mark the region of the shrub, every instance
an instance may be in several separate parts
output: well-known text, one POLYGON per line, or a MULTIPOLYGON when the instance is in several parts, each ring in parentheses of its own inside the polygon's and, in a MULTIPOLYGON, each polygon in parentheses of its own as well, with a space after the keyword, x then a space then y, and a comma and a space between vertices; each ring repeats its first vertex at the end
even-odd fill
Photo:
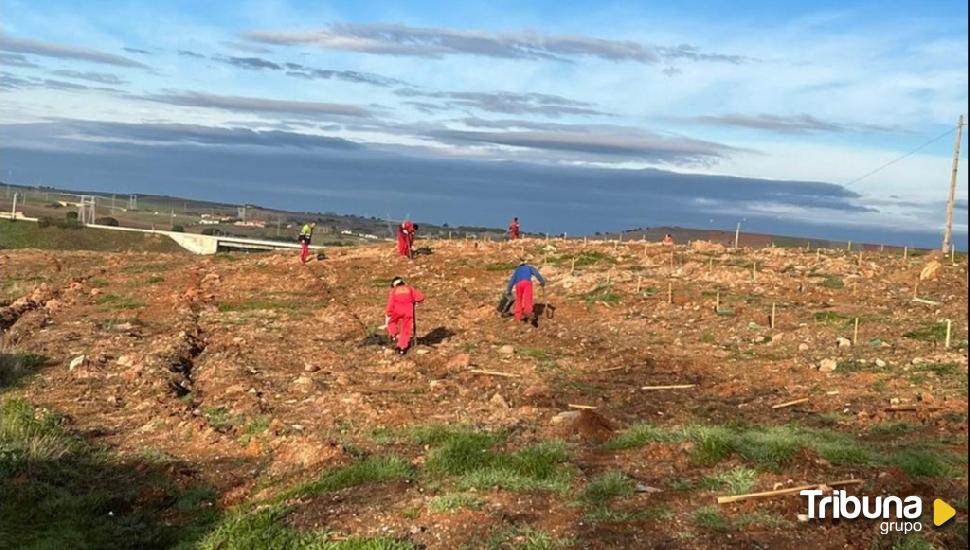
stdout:
POLYGON ((95 219, 95 224, 116 227, 120 226, 118 220, 112 217, 101 217, 95 219))

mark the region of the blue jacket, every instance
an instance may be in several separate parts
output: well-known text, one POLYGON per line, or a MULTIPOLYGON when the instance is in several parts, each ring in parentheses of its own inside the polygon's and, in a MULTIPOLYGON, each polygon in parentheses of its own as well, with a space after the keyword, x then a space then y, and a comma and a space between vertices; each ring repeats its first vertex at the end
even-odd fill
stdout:
POLYGON ((522 264, 515 269, 508 283, 507 292, 511 292, 514 286, 519 282, 529 280, 534 276, 541 284, 545 284, 545 280, 536 268, 527 264, 522 264))

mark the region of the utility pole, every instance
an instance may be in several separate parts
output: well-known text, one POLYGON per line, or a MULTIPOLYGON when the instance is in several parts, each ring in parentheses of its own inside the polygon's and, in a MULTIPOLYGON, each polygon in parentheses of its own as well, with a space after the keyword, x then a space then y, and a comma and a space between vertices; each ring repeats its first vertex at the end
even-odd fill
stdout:
POLYGON ((949 195, 946 214, 946 223, 942 245, 942 250, 944 254, 948 253, 951 248, 952 233, 953 213, 954 208, 960 150, 960 146, 962 137, 963 115, 961 114, 958 119, 956 138, 954 148, 951 176, 949 195))

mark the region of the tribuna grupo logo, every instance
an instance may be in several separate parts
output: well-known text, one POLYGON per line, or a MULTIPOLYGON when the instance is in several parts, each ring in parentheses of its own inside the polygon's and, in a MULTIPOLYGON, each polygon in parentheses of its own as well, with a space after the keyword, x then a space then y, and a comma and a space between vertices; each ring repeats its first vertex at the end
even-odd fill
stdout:
MULTIPOLYGON (((918 532, 922 530, 923 499, 917 496, 900 497, 896 496, 856 496, 847 494, 844 490, 836 490, 827 496, 821 489, 801 490, 800 495, 807 497, 807 516, 808 520, 839 519, 854 520, 860 518, 875 520, 882 520, 879 526, 880 534, 918 532)), ((949 521, 955 514, 955 510, 939 498, 934 501, 933 525, 940 526, 949 521)))

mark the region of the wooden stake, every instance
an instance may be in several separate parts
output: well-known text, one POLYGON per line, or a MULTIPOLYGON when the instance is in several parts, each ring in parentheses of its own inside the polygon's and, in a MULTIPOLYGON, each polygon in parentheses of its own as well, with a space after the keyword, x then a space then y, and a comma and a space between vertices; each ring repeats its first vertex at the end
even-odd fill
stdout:
POLYGON ((859 328, 860 320, 857 316, 854 321, 854 322, 853 345, 858 346, 859 342, 859 328))
POLYGON ((821 249, 819 248, 817 249, 816 250, 816 260, 819 261, 820 259, 821 253, 821 249))
POLYGON ((504 377, 511 378, 516 378, 520 376, 518 374, 508 373, 496 371, 474 369, 467 371, 473 374, 478 374, 492 376, 504 377))
POLYGON ((726 504, 745 500, 799 494, 805 490, 819 489, 825 487, 830 487, 830 488, 853 485, 859 485, 863 484, 863 480, 853 479, 840 481, 822 483, 764 492, 739 495, 717 497, 717 504, 726 504))
POLYGON ((720 309, 720 291, 718 290, 716 294, 716 300, 715 307, 714 309, 715 313, 719 313, 720 309))
POLYGON ((574 270, 575 270, 576 258, 574 257, 571 261, 571 265, 570 274, 573 274, 574 270))
POLYGON ((952 325, 952 320, 948 319, 947 318, 946 323, 945 349, 949 349, 951 347, 952 325))
POLYGON ((906 260, 908 259, 908 246, 905 246, 904 248, 904 252, 903 259, 906 260))
POLYGON ((858 266, 861 268, 863 264, 863 251, 860 250, 858 260, 858 266))
POLYGON ((672 292, 672 282, 668 282, 668 303, 671 304, 673 303, 672 292))
POLYGON ((918 274, 917 276, 914 285, 914 289, 913 300, 917 300, 918 298, 919 282, 920 282, 918 274))
POLYGON ((714 259, 712 255, 709 260, 709 271, 713 271, 713 269, 714 259))
POLYGON ((597 408, 598 407, 593 406, 577 404, 567 404, 568 409, 569 408, 583 410, 593 410, 597 408))
POLYGON ((776 310, 776 304, 773 302, 771 306, 770 324, 770 328, 773 329, 775 328, 776 310))
POLYGON ((752 267, 752 281, 756 281, 757 277, 757 262, 753 262, 752 267))
POLYGON ((852 249, 852 241, 848 241, 847 246, 847 251, 851 251, 852 249))
POLYGON ((780 409, 785 408, 804 403, 810 401, 810 398, 806 397, 807 398, 802 398, 787 402, 774 405, 770 408, 775 409, 780 409))
POLYGON ((637 281, 636 289, 636 293, 639 295, 641 291, 642 277, 643 276, 638 276, 637 281))
POLYGON ((641 387, 641 390, 648 391, 668 390, 683 389, 690 389, 696 387, 696 384, 686 384, 682 385, 677 385, 655 386, 647 386, 641 387))

